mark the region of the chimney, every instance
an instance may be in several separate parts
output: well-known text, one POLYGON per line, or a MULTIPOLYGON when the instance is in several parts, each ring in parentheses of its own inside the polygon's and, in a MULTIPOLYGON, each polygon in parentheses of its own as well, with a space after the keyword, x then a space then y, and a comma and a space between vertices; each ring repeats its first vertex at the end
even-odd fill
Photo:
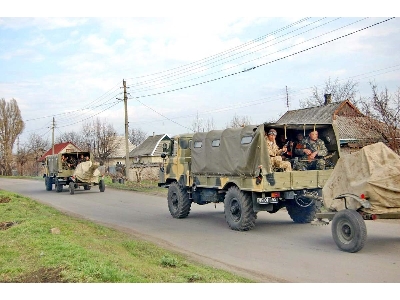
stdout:
POLYGON ((331 96, 331 94, 324 94, 325 101, 324 105, 327 105, 332 103, 331 96))

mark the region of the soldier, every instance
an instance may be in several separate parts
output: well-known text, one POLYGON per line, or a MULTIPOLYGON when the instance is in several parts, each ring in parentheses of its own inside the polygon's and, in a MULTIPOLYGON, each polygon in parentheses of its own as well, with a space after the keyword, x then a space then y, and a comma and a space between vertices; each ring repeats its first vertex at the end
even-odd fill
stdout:
POLYGON ((327 155, 328 151, 325 145, 324 141, 318 138, 318 133, 315 129, 315 131, 310 132, 308 137, 302 141, 303 148, 299 148, 295 149, 295 154, 299 156, 299 160, 295 168, 298 170, 325 170, 325 160, 323 157, 327 155))
POLYGON ((275 129, 270 129, 267 134, 266 137, 267 144, 268 150, 270 156, 270 160, 272 165, 272 169, 276 168, 280 168, 284 170, 285 171, 292 171, 291 165, 289 161, 283 161, 281 156, 282 154, 287 152, 287 147, 285 146, 281 149, 277 146, 276 141, 275 141, 277 133, 275 129))

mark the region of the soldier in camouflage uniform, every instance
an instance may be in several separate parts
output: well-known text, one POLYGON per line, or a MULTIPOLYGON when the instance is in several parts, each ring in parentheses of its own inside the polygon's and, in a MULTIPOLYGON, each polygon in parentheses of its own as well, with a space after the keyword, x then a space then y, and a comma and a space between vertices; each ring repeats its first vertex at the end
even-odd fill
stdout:
POLYGON ((277 146, 276 141, 275 141, 277 133, 275 129, 270 129, 267 135, 266 136, 267 145, 271 163, 272 165, 272 169, 277 169, 275 168, 281 169, 285 171, 292 171, 291 163, 288 161, 283 161, 281 154, 282 156, 282 154, 287 152, 287 147, 285 146, 281 149, 277 146))
POLYGON ((325 145, 324 141, 318 138, 318 131, 312 131, 307 138, 302 141, 303 148, 295 149, 295 155, 299 156, 298 161, 294 166, 296 170, 325 170, 325 160, 323 157, 327 155, 328 151, 325 145))

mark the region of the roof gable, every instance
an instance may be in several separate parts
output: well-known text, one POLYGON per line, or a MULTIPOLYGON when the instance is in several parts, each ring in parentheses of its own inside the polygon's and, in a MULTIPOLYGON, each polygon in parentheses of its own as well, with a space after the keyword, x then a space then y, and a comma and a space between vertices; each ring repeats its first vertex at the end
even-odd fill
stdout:
POLYGON ((165 134, 161 134, 159 135, 149 136, 144 142, 130 152, 129 157, 149 156, 153 156, 157 148, 163 139, 164 140, 170 140, 170 138, 165 134))
MULTIPOLYGON (((77 149, 77 151, 82 151, 81 149, 71 142, 62 142, 64 143, 54 144, 54 154, 62 153, 64 149, 68 147, 70 145, 77 149)), ((53 152, 52 151, 53 148, 51 148, 41 156, 38 160, 39 161, 44 161, 47 155, 52 155, 53 152)))

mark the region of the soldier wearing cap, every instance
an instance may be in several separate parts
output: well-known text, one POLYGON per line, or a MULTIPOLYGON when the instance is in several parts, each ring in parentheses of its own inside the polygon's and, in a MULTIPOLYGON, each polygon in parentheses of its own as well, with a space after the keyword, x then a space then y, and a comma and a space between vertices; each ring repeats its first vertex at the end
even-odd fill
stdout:
POLYGON ((277 133, 275 129, 270 129, 267 134, 266 137, 267 144, 268 150, 270 156, 270 160, 272 165, 272 169, 276 168, 280 168, 284 170, 285 171, 292 171, 291 165, 289 161, 283 161, 281 154, 282 156, 282 154, 287 152, 287 147, 285 146, 281 149, 280 150, 276 143, 276 139, 277 133))
POLYGON ((314 131, 310 132, 308 137, 302 141, 302 148, 295 150, 296 155, 300 155, 298 164, 296 165, 296 169, 303 170, 325 170, 325 160, 323 157, 327 155, 328 151, 325 145, 324 141, 318 138, 318 133, 315 129, 314 131))

